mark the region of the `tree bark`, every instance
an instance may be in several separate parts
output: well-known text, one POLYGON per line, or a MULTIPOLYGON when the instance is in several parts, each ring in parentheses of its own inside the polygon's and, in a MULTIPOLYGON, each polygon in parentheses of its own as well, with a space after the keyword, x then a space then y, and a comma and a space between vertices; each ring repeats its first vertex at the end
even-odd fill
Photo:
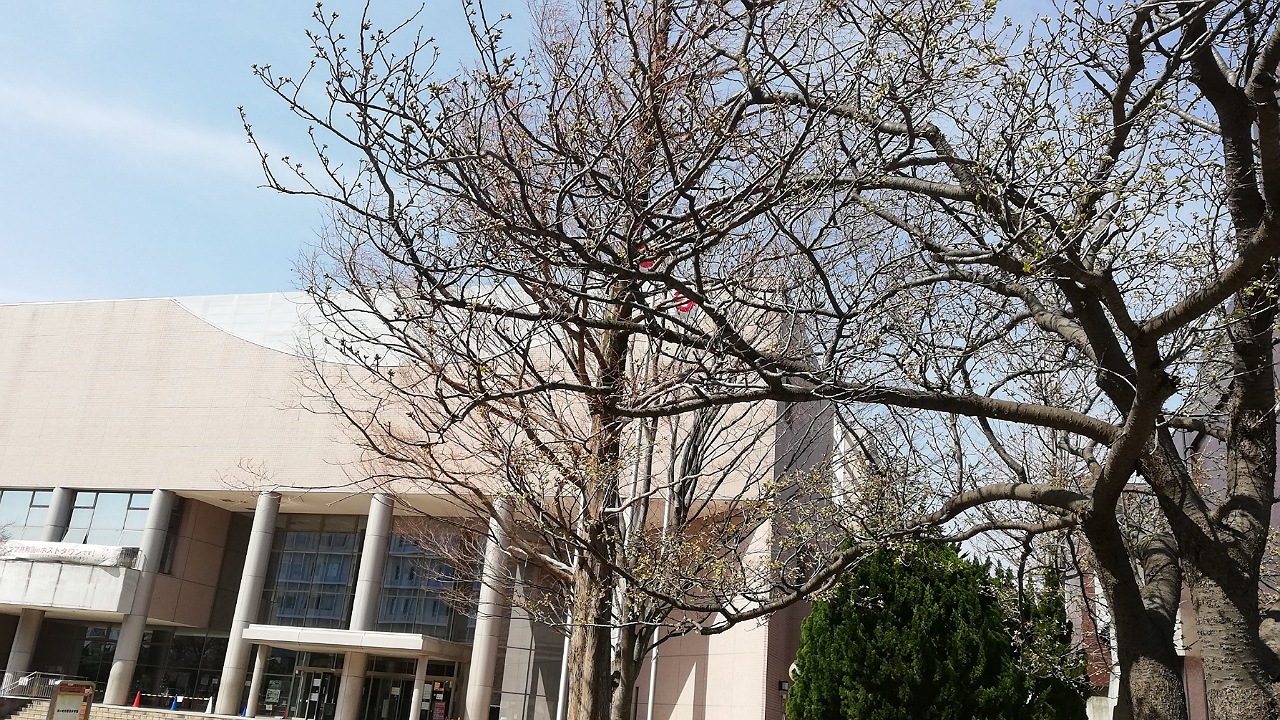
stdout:
POLYGON ((573 627, 571 632, 568 671, 570 675, 567 720, 609 720, 611 669, 611 585, 597 562, 587 554, 580 558, 575 574, 573 601, 573 627))
POLYGON ((1171 614, 1161 607, 1148 605, 1153 599, 1144 597, 1132 567, 1130 553, 1125 545, 1114 515, 1095 515, 1087 518, 1083 526, 1097 565, 1096 570, 1108 600, 1115 630, 1115 644, 1120 667, 1122 697, 1130 703, 1133 720, 1188 720, 1180 661, 1172 642, 1171 614))
POLYGON ((614 679, 611 707, 611 720, 631 720, 633 707, 635 700, 636 683, 642 664, 643 656, 637 658, 637 651, 642 644, 638 625, 628 624, 618 629, 618 643, 615 652, 614 679))
POLYGON ((1194 570, 1188 573, 1204 662, 1210 715, 1213 720, 1280 719, 1274 681, 1280 671, 1280 663, 1260 638, 1259 571, 1269 531, 1276 472, 1276 428, 1273 341, 1276 303, 1265 282, 1236 296, 1237 307, 1243 316, 1231 329, 1234 373, 1228 398, 1229 426, 1225 447, 1226 497, 1213 516, 1212 537, 1195 543, 1185 557, 1194 570))
MULTIPOLYGON (((613 678, 612 629, 616 620, 613 613, 617 578, 602 559, 614 556, 617 541, 621 537, 620 514, 606 510, 618 504, 622 435, 626 421, 610 412, 608 402, 596 398, 590 404, 591 436, 586 448, 588 464, 580 480, 582 511, 581 533, 590 550, 581 554, 575 572, 573 592, 573 628, 570 641, 570 681, 567 720, 608 720, 613 678)), ((630 335, 624 332, 607 331, 600 333, 594 353, 598 363, 596 383, 608 390, 609 400, 624 385, 630 351, 630 335)), ((625 319, 628 310, 619 301, 633 290, 628 282, 618 281, 610 285, 611 313, 617 320, 625 319)), ((588 382, 591 374, 583 364, 577 369, 588 382)))
POLYGON ((1192 579, 1191 592, 1196 612, 1200 648, 1204 662, 1210 717, 1214 720, 1275 720, 1280 717, 1273 686, 1266 669, 1269 664, 1266 660, 1267 649, 1263 646, 1258 633, 1258 616, 1241 606, 1240 598, 1234 598, 1217 583, 1202 575, 1192 579))

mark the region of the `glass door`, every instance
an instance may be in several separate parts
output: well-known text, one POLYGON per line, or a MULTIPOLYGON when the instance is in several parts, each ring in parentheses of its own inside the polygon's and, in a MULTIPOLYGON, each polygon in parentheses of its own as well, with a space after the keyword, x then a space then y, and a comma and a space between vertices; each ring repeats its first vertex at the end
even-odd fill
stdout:
POLYGON ((444 720, 459 715, 460 711, 455 712, 452 706, 453 697, 452 688, 452 680, 448 678, 434 678, 428 679, 425 690, 421 720, 444 720))
POLYGON ((331 670, 319 670, 302 668, 295 673, 290 695, 288 717, 306 720, 333 720, 335 716, 339 681, 339 675, 331 670))
POLYGON ((359 720, 408 720, 413 688, 413 680, 409 678, 370 674, 366 679, 362 701, 362 713, 359 720))

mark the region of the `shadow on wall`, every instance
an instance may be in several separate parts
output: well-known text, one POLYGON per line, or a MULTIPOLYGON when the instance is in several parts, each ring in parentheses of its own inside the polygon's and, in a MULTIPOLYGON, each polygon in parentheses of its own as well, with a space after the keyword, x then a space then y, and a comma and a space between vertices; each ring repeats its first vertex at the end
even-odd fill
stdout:
POLYGON ((563 635, 542 623, 532 622, 524 611, 514 607, 511 612, 510 625, 502 673, 501 718, 508 720, 554 720, 555 716, 563 651, 563 635))
MULTIPOLYGON (((708 703, 711 699, 709 690, 719 699, 733 688, 708 688, 708 669, 710 642, 709 636, 693 635, 670 640, 660 645, 653 718, 657 720, 706 720, 708 703)), ((639 720, 647 718, 647 703, 650 665, 647 661, 637 681, 636 704, 634 717, 639 720)))

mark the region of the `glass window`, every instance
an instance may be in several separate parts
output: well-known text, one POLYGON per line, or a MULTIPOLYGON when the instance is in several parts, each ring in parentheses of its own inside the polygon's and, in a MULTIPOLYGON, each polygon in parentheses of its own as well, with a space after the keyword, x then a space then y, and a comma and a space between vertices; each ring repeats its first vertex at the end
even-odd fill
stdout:
POLYGON ((346 584, 349 580, 351 575, 350 570, 354 558, 350 556, 341 556, 333 554, 326 554, 318 557, 319 573, 317 573, 317 581, 329 584, 346 584))
POLYGON ((25 525, 32 498, 32 493, 28 491, 7 490, 0 493, 0 522, 7 526, 25 525))
POLYGON ((391 538, 383 579, 383 587, 376 629, 384 631, 421 633, 451 639, 463 636, 467 630, 467 617, 450 606, 443 598, 444 591, 458 588, 457 572, 448 564, 427 554, 406 535, 396 534, 391 538))
POLYGON ((285 528, 291 532, 317 532, 321 530, 325 517, 322 515, 292 515, 279 515, 285 528))
POLYGON ((51 491, 35 491, 32 495, 31 505, 25 520, 25 528, 12 527, 12 536, 26 540, 37 540, 43 537, 43 529, 47 519, 49 503, 52 495, 51 491))
MULTIPOLYGON (((159 572, 166 574, 172 574, 173 566, 186 508, 185 498, 179 496, 174 498, 174 502, 166 529, 165 541, 162 551, 159 572)), ((141 511, 135 509, 130 509, 130 514, 141 511)), ((127 517, 126 527, 130 529, 130 522, 127 517)), ((142 519, 145 525, 145 514, 142 519)))
POLYGON ((364 518, 352 516, 308 515, 281 515, 278 520, 259 622, 310 627, 344 627, 348 620, 362 535, 360 531, 364 518))
POLYGON ((123 527, 129 530, 144 530, 148 511, 143 509, 129 509, 125 515, 123 527))
POLYGON ((440 661, 428 662, 425 673, 429 676, 436 676, 453 677, 456 670, 456 663, 440 661))
POLYGON ((326 616, 330 616, 336 611, 337 605, 337 598, 333 595, 326 594, 316 596, 315 601, 315 606, 318 611, 326 616))
POLYGON ((25 523, 28 529, 42 529, 46 522, 48 507, 37 507, 33 506, 29 512, 25 523))
MULTIPOLYGON (((203 710, 212 694, 216 693, 217 681, 225 655, 226 639, 205 637, 201 634, 187 635, 190 630, 151 628, 144 637, 130 694, 141 691, 141 706, 168 710, 175 695, 185 696, 185 701, 177 707, 184 710, 203 710)), ((107 656, 105 665, 109 668, 111 658, 107 656)))
POLYGON ((278 594, 277 599, 277 612, 279 616, 286 617, 302 617, 302 597, 301 593, 293 592, 283 592, 278 594))
POLYGON ((73 528, 88 528, 92 518, 93 512, 92 508, 75 508, 72 513, 69 526, 73 528))
POLYGON ((64 542, 112 545, 135 547, 141 544, 142 531, 145 527, 151 493, 95 492, 82 491, 77 493, 69 525, 71 529, 64 538, 64 542))
POLYGON ((285 548, 289 550, 315 550, 318 546, 318 534, 314 532, 305 532, 291 531, 286 533, 285 548))
POLYGON ((320 516, 323 520, 323 527, 327 532, 344 533, 353 541, 350 547, 354 547, 355 536, 364 528, 365 517, 361 516, 349 516, 328 515, 324 516, 320 516))
POLYGON ((90 527, 95 528, 109 528, 120 529, 124 527, 126 511, 128 507, 129 495, 114 493, 100 493, 95 506, 90 527))
POLYGON ((91 544, 109 545, 114 543, 120 539, 120 531, 115 529, 90 528, 87 532, 84 542, 91 544))
POLYGON ((0 533, 6 538, 24 540, 37 540, 42 537, 51 491, 36 491, 21 489, 0 490, 0 533))

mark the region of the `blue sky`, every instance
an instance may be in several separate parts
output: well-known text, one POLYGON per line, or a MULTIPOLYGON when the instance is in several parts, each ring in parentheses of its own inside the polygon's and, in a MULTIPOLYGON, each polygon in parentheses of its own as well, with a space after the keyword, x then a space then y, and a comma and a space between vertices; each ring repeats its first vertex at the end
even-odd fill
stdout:
MULTIPOLYGON (((271 64, 281 72, 295 74, 311 59, 303 29, 311 26, 315 3, 304 0, 39 0, 0 0, 0 302, 261 292, 295 289, 294 264, 323 224, 322 209, 315 201, 281 196, 263 188, 257 159, 245 142, 236 106, 246 106, 259 138, 281 154, 305 157, 305 133, 249 72, 252 63, 271 64)), ((375 0, 374 17, 383 28, 424 8, 419 21, 439 41, 444 68, 453 69, 470 56, 461 0, 375 0)), ((526 16, 525 0, 488 0, 490 11, 526 16)), ((324 6, 354 21, 364 4, 356 0, 340 0, 324 6)), ((1038 3, 1012 2, 1005 6, 1023 10, 1038 3)))
MULTIPOLYGON (((281 196, 262 188, 258 163, 244 139, 236 106, 245 105, 262 140, 300 156, 305 136, 249 72, 253 63, 268 63, 288 73, 305 67, 310 57, 305 32, 316 3, 299 0, 207 0, 203 2, 144 0, 101 2, 0 2, 0 302, 260 292, 295 288, 294 263, 322 223, 322 209, 312 201, 281 196)), ((421 23, 441 42, 446 64, 454 68, 466 55, 466 32, 459 0, 427 0, 421 23)), ((385 0, 375 8, 383 26, 414 13, 422 3, 385 0)), ((363 3, 326 1, 325 9, 355 19, 363 3)))

